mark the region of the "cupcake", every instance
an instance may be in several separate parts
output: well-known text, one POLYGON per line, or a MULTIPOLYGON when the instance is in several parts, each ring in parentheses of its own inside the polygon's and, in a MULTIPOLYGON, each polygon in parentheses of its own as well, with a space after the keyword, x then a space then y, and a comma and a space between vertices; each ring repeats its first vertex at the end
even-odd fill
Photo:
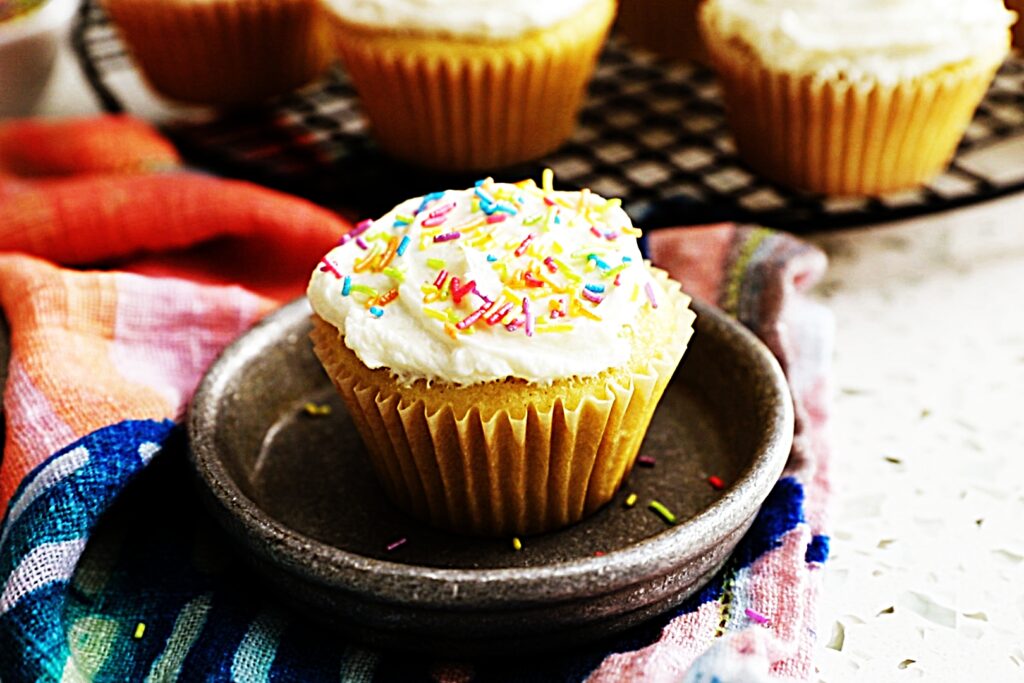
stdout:
POLYGON ((329 26, 317 0, 102 0, 105 9, 116 26, 145 78, 156 91, 170 98, 187 103, 221 106, 249 104, 289 92, 309 82, 324 71, 330 60, 329 26))
POLYGON ((872 195, 917 186, 941 171, 950 160, 990 82, 1007 53, 1013 14, 1005 9, 1001 0, 867 0, 839 3, 824 0, 707 0, 700 12, 705 45, 721 82, 729 121, 739 153, 756 171, 783 184, 832 195, 872 195))
POLYGON ((336 46, 359 94, 378 144, 390 155, 413 164, 451 171, 499 168, 543 156, 559 147, 572 133, 585 90, 615 11, 615 0, 508 0, 501 2, 481 2, 477 0, 325 0, 333 18, 336 46))
POLYGON ((545 532, 576 522, 609 502, 630 470, 654 410, 685 349, 694 317, 677 283, 643 261, 635 240, 638 233, 617 203, 588 192, 553 192, 548 171, 543 188, 530 181, 508 184, 485 180, 472 189, 440 192, 406 201, 378 220, 360 224, 326 255, 310 280, 308 294, 314 313, 313 348, 351 412, 385 491, 398 506, 436 526, 461 533, 494 536, 545 532))
POLYGON ((634 44, 671 58, 701 62, 706 61, 697 22, 697 11, 701 0, 620 0, 618 18, 615 26, 634 44))

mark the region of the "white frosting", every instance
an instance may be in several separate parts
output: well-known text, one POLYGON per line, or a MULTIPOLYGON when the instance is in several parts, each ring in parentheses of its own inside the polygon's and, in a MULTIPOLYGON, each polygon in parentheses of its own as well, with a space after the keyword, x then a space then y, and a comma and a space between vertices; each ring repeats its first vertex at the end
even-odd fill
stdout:
POLYGON ((359 236, 333 249, 314 272, 307 293, 315 312, 343 332, 345 344, 370 368, 389 367, 403 383, 423 378, 465 385, 514 377, 542 384, 574 376, 590 376, 627 363, 633 350, 626 329, 644 306, 651 306, 647 286, 656 303, 666 298, 642 259, 629 218, 615 203, 593 194, 542 191, 533 184, 499 184, 486 181, 479 191, 493 199, 505 198, 491 216, 507 215, 502 222, 489 223, 474 190, 447 191, 440 199, 415 198, 402 203, 359 236), (406 236, 410 237, 403 255, 392 257, 390 274, 361 269, 360 260, 406 236), (366 308, 372 293, 344 291, 346 276, 350 285, 372 286, 378 296, 397 288, 398 298, 378 308, 379 318, 366 308), (454 303, 452 276, 476 283, 475 290, 454 303), (424 227, 434 213, 454 202, 442 225, 424 227), (460 322, 483 307, 487 311, 464 330, 450 321, 460 322), (448 273, 440 301, 433 286, 442 269, 448 273), (504 307, 508 309, 500 321, 487 321, 504 307), (427 310, 449 317, 448 322, 431 317, 427 310), (531 329, 527 330, 525 308, 530 309, 531 329), (395 217, 415 217, 410 226, 395 217), (457 231, 459 238, 444 239, 457 231), (551 311, 555 304, 563 315, 551 311))
POLYGON ((810 73, 829 78, 841 75, 852 81, 871 81, 888 84, 915 78, 970 59, 979 59, 986 63, 1000 63, 1008 50, 1008 29, 1015 19, 1000 0, 706 0, 705 17, 717 39, 739 39, 753 50, 768 67, 778 70, 804 74, 810 73))
POLYGON ((477 39, 508 40, 551 26, 571 16, 587 4, 589 0, 411 0, 327 0, 328 5, 342 18, 353 23, 396 31, 407 31, 477 39))

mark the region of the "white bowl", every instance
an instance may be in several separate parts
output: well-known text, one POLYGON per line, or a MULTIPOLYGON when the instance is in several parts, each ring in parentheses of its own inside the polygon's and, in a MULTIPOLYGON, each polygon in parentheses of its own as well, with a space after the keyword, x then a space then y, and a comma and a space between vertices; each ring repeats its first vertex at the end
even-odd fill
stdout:
POLYGON ((28 13, 0 22, 0 117, 27 115, 33 111, 49 80, 60 43, 66 39, 69 24, 78 6, 79 0, 45 0, 42 6, 32 9, 28 13))

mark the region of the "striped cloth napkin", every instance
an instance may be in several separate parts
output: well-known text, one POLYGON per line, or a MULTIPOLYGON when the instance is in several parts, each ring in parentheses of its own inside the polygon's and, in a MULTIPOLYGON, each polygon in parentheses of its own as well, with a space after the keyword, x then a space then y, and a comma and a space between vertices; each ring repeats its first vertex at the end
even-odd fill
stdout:
POLYGON ((10 350, 3 396, 4 442, 0 480, 0 678, 4 681, 448 681, 626 680, 750 682, 809 679, 821 565, 829 553, 824 516, 828 494, 828 367, 832 327, 830 315, 800 294, 819 278, 826 264, 821 252, 785 234, 730 225, 656 231, 647 238, 648 255, 698 297, 717 303, 757 333, 777 355, 789 377, 797 409, 797 433, 789 465, 735 554, 707 587, 672 612, 592 647, 514 661, 443 662, 401 653, 377 652, 347 641, 271 601, 241 566, 197 504, 185 462, 181 416, 203 372, 221 349, 277 305, 300 293, 315 262, 349 226, 334 214, 304 201, 249 184, 185 172, 174 149, 154 130, 131 118, 106 117, 90 120, 0 123, 0 302, 9 328, 10 350))

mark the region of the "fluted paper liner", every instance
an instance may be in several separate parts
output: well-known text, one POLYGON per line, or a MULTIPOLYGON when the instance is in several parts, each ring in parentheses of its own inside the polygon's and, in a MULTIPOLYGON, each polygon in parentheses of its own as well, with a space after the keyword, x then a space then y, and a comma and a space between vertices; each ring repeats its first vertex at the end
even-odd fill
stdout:
POLYGON ((572 133, 585 90, 615 11, 615 0, 592 0, 576 15, 549 28, 513 40, 497 41, 470 40, 371 30, 334 17, 336 45, 366 111, 375 138, 389 154, 414 164, 446 170, 474 170, 498 168, 537 158, 559 147, 572 133))
POLYGON ((289 92, 309 82, 325 70, 330 58, 330 24, 325 13, 314 0, 103 0, 106 10, 122 35, 142 73, 155 90, 176 100, 198 104, 227 105, 250 103, 289 92))
POLYGON ((743 45, 718 40, 705 29, 705 42, 723 91, 728 121, 740 155, 754 169, 770 179, 796 188, 833 195, 854 196, 874 195, 918 186, 945 169, 1000 64, 977 61, 965 62, 919 78, 892 85, 855 82, 841 78, 830 79, 772 71, 761 64, 743 45))
POLYGON ((417 384, 400 387, 388 370, 368 370, 345 345, 337 329, 314 314, 313 347, 346 404, 370 454, 376 472, 388 496, 403 509, 436 526, 462 533, 485 535, 533 534, 563 527, 593 513, 612 498, 631 469, 656 406, 682 356, 692 332, 694 314, 687 308, 690 300, 662 271, 652 269, 668 295, 665 315, 648 315, 647 331, 635 338, 634 357, 627 368, 609 370, 596 377, 557 381, 547 388, 516 380, 464 387, 417 384))

